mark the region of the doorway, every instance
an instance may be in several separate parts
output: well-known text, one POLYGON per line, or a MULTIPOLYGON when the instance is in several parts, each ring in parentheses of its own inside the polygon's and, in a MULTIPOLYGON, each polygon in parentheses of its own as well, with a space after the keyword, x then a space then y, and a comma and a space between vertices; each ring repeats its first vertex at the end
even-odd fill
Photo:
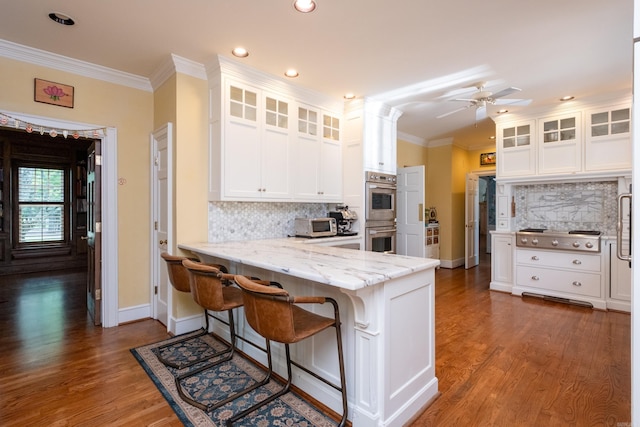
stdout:
POLYGON ((495 175, 487 175, 483 176, 479 176, 479 227, 480 231, 479 246, 479 258, 480 262, 490 262, 491 246, 491 237, 490 232, 496 229, 496 190, 495 175))
MULTIPOLYGON (((117 135, 116 128, 84 123, 63 121, 56 119, 14 112, 6 112, 6 115, 16 122, 16 130, 20 132, 26 132, 26 125, 30 124, 45 129, 78 129, 81 133, 84 129, 91 130, 99 130, 98 135, 91 138, 102 140, 102 153, 100 159, 102 166, 102 173, 103 181, 101 186, 103 206, 109 206, 109 209, 103 212, 101 227, 103 232, 102 249, 102 264, 101 281, 106 285, 102 290, 101 300, 102 314, 102 327, 109 327, 117 326, 119 321, 124 321, 128 319, 119 319, 118 312, 118 247, 117 232, 118 228, 117 215, 117 135)), ((58 135, 59 139, 64 137, 58 135)))

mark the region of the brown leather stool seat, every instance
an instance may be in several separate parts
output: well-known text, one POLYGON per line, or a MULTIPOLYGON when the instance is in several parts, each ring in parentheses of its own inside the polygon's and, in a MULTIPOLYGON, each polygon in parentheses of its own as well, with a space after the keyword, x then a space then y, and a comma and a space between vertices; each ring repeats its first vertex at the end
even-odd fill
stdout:
POLYGON ((221 358, 176 377, 175 382, 178 393, 183 400, 200 409, 209 412, 266 383, 268 380, 257 383, 248 388, 235 393, 220 401, 212 404, 207 404, 200 402, 185 394, 181 382, 217 365, 230 360, 235 352, 237 338, 233 313, 233 309, 243 306, 243 298, 242 291, 234 285, 234 276, 223 272, 214 266, 198 263, 187 259, 181 262, 189 274, 190 289, 192 297, 197 304, 204 308, 206 313, 217 319, 208 312, 228 312, 228 323, 230 334, 230 343, 225 345, 225 349, 217 353, 217 356, 225 356, 221 358))
MULTIPOLYGON (((191 288, 188 270, 181 263, 190 257, 176 256, 164 252, 160 254, 167 266, 168 278, 172 286, 176 291, 184 293, 191 293, 191 288)), ((164 364, 177 369, 181 369, 199 363, 216 355, 210 355, 200 358, 196 358, 187 362, 179 363, 170 360, 163 356, 163 350, 169 347, 196 339, 208 333, 209 327, 209 318, 205 309, 205 325, 198 334, 189 336, 162 346, 158 347, 157 352, 158 359, 164 364)), ((215 264, 214 267, 226 274, 227 270, 224 266, 215 264)), ((197 260, 190 259, 195 263, 197 260)))
POLYGON ((344 360, 341 335, 339 311, 337 303, 333 298, 318 296, 292 296, 284 289, 263 285, 243 276, 235 276, 235 281, 242 290, 243 294, 245 316, 250 326, 259 334, 267 340, 269 367, 271 371, 271 358, 269 342, 271 340, 285 344, 285 349, 287 368, 287 382, 281 390, 255 405, 248 408, 236 414, 227 420, 227 426, 230 426, 258 408, 265 405, 290 391, 292 379, 292 364, 341 392, 343 404, 343 415, 339 426, 345 426, 348 407, 345 380, 344 360), (337 386, 301 365, 291 360, 289 344, 296 343, 329 328, 334 326, 336 333, 341 385, 337 386), (323 304, 328 302, 333 305, 334 317, 330 318, 316 314, 301 308, 295 304, 323 304))

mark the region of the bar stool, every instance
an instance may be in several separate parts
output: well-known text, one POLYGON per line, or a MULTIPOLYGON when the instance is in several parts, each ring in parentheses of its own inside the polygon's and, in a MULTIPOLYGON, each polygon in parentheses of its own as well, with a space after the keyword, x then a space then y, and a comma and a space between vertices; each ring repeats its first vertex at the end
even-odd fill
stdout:
MULTIPOLYGON (((195 262, 187 259, 181 262, 189 274, 190 288, 193 299, 199 305, 204 308, 206 313, 217 319, 222 321, 209 313, 210 311, 217 312, 228 311, 228 323, 230 334, 230 344, 224 343, 225 348, 217 353, 216 356, 225 356, 210 363, 175 377, 175 382, 178 393, 183 400, 200 409, 209 412, 265 384, 269 381, 268 377, 239 392, 233 394, 222 400, 212 404, 200 402, 185 394, 181 382, 215 366, 224 362, 231 360, 235 352, 237 336, 235 330, 235 324, 232 310, 243 305, 242 291, 238 287, 231 286, 234 282, 234 275, 223 273, 216 267, 195 262)), ((260 281, 260 283, 269 284, 274 282, 260 281)))
MULTIPOLYGON (((174 289, 179 292, 186 293, 190 293, 191 289, 188 271, 182 264, 183 260, 189 259, 195 263, 197 260, 181 256, 175 256, 164 252, 160 254, 166 263, 169 281, 174 289)), ((164 349, 178 344, 196 340, 200 337, 207 334, 209 329, 209 318, 205 308, 205 327, 201 328, 200 332, 162 346, 157 348, 157 357, 164 365, 179 369, 185 368, 216 356, 216 354, 211 354, 182 363, 178 363, 168 359, 162 355, 164 349)), ((221 265, 213 264, 212 266, 225 273, 227 272, 227 268, 221 265)))
MULTIPOLYGON (((343 415, 339 425, 341 427, 346 423, 348 410, 344 363, 339 312, 337 303, 333 298, 318 296, 290 296, 286 290, 263 285, 242 276, 235 276, 235 281, 242 290, 245 315, 249 324, 257 333, 265 338, 268 344, 270 340, 285 344, 285 348, 287 368, 287 381, 281 390, 255 405, 240 412, 227 420, 227 427, 233 424, 258 408, 265 405, 290 391, 292 379, 292 364, 341 392, 343 405, 343 415), (334 384, 303 366, 291 360, 289 344, 295 343, 312 336, 330 327, 334 327, 336 332, 339 365, 340 369, 340 387, 334 384), (322 316, 300 308, 295 304, 323 304, 327 302, 331 303, 334 310, 334 318, 322 316)), ((268 345, 269 352, 268 356, 270 361, 270 350, 268 345)))

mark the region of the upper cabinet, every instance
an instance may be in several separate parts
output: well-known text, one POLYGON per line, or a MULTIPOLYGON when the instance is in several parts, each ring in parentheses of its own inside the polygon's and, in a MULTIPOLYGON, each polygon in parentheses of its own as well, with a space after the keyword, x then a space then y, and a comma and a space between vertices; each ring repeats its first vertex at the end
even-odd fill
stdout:
POLYGON ((581 129, 581 117, 580 113, 572 113, 567 115, 548 117, 538 120, 539 126, 539 139, 538 143, 539 163, 539 174, 571 173, 581 171, 582 146, 581 129))
POLYGON ((291 101, 279 95, 266 92, 233 80, 227 80, 225 87, 225 106, 223 140, 224 172, 221 178, 224 197, 231 199, 290 199, 291 195, 288 165, 290 153, 289 114, 291 101))
POLYGON ((617 105, 609 107, 586 111, 585 160, 585 169, 594 171, 626 169, 630 169, 632 152, 631 151, 631 111, 628 105, 617 105))
POLYGON ((341 119, 337 114, 323 111, 311 106, 299 104, 297 110, 297 133, 294 146, 294 199, 301 201, 309 201, 338 202, 342 201, 342 146, 340 141, 341 131, 341 119))
POLYGON ((622 102, 611 105, 605 104, 594 104, 556 114, 536 117, 524 116, 508 121, 504 119, 497 120, 497 178, 509 182, 564 180, 569 176, 576 178, 607 178, 631 172, 630 102, 622 102))
POLYGON ((529 120, 518 122, 509 122, 497 125, 497 173, 499 177, 525 176, 530 175, 535 173, 536 162, 535 155, 535 136, 536 124, 535 120, 529 120))
POLYGON ((340 202, 342 198, 341 114, 334 111, 341 111, 340 104, 291 86, 255 70, 249 69, 218 56, 216 66, 209 74, 210 110, 210 186, 209 199, 215 201, 253 201, 340 202))

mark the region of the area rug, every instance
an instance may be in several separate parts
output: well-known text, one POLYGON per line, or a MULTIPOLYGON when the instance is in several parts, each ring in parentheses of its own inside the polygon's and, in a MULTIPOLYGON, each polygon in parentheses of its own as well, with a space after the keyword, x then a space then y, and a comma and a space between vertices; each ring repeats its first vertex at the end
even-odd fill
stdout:
MULTIPOLYGON (((226 426, 225 422, 235 414, 277 392, 283 386, 274 380, 259 388, 211 412, 206 412, 197 408, 182 400, 177 392, 174 377, 195 370, 208 362, 204 362, 182 369, 177 369, 166 366, 157 357, 158 348, 164 345, 198 333, 197 332, 182 335, 163 341, 131 349, 132 353, 168 402, 181 421, 186 426, 226 426)), ((236 353, 231 360, 208 369, 187 380, 182 381, 183 390, 191 397, 207 405, 218 402, 237 391, 259 382, 266 375, 262 369, 236 353)), ((282 426, 319 427, 334 427, 338 424, 295 393, 288 393, 253 412, 246 417, 237 421, 233 426, 255 426, 259 427, 282 426)), ((222 344, 208 334, 185 343, 177 343, 162 350, 162 357, 178 362, 190 359, 211 347, 222 348, 222 344)))

